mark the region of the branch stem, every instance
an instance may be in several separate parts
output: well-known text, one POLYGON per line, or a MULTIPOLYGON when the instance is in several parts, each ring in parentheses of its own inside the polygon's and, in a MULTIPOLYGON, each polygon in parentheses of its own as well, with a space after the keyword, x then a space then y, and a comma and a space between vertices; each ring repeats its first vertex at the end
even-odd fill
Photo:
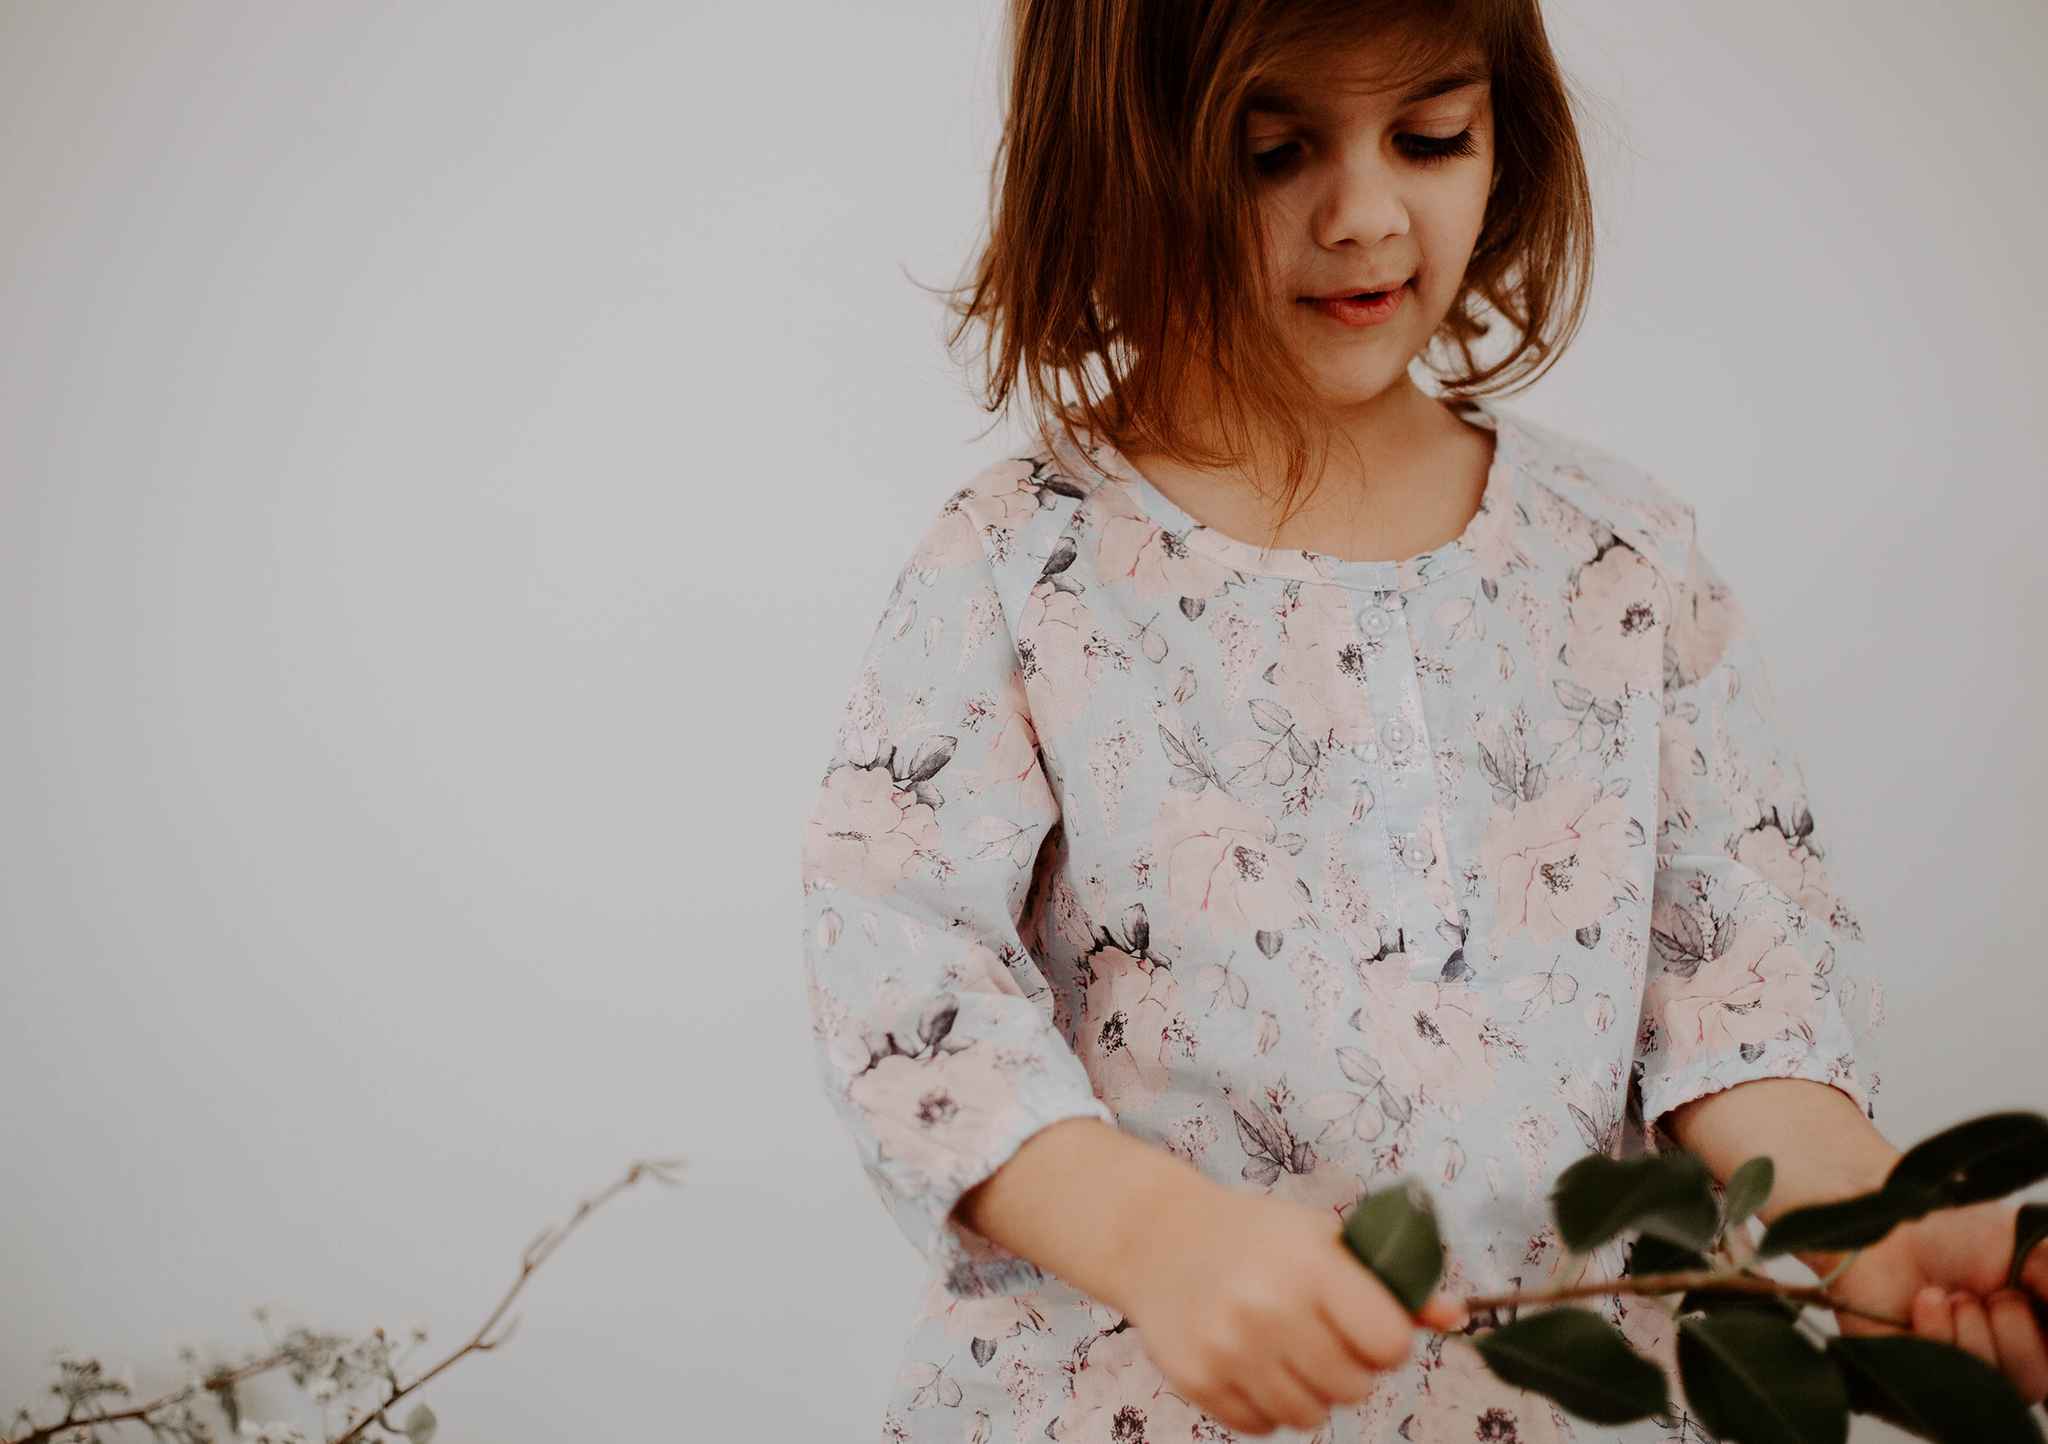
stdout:
POLYGON ((1518 1293, 1467 1297, 1462 1301, 1470 1315, 1551 1304, 1570 1299, 1626 1294, 1652 1297, 1698 1290, 1788 1299, 1910 1331, 1910 1322, 1862 1308, 1832 1296, 1824 1286, 1803 1286, 1743 1272, 1685 1271, 1583 1282, 1550 1289, 1518 1293))
MULTIPOLYGON (((34 1428, 28 1433, 0 1444, 44 1444, 67 1431, 80 1428, 94 1428, 117 1423, 142 1421, 148 1416, 191 1397, 195 1387, 189 1384, 142 1405, 114 1413, 77 1417, 68 1412, 65 1418, 50 1425, 34 1428)), ((208 1375, 201 1383, 209 1391, 234 1385, 278 1367, 286 1361, 281 1354, 274 1354, 227 1372, 208 1375)))
POLYGON ((622 1191, 640 1181, 650 1170, 646 1164, 636 1162, 617 1180, 581 1202, 564 1226, 547 1234, 523 1256, 520 1269, 510 1288, 468 1341, 405 1386, 394 1389, 383 1402, 330 1444, 353 1444, 372 1426, 391 1428, 381 1420, 384 1412, 468 1354, 491 1349, 496 1341, 486 1342, 487 1336, 501 1320, 534 1272, 591 1213, 622 1191))
MULTIPOLYGON (((403 1434, 384 1420, 384 1411, 468 1354, 494 1349, 505 1337, 488 1338, 533 1274, 589 1215, 619 1193, 650 1176, 670 1182, 662 1170, 674 1162, 635 1162, 616 1181, 581 1201, 565 1224, 544 1234, 524 1254, 517 1277, 497 1305, 469 1340, 408 1384, 400 1385, 395 1374, 387 1375, 389 1392, 384 1400, 330 1444, 355 1444, 372 1426, 403 1434)), ((143 1405, 113 1413, 77 1417, 67 1410, 66 1417, 52 1424, 32 1427, 29 1432, 13 1439, 0 1439, 0 1444, 47 1444, 69 1430, 143 1421, 160 1410, 190 1398, 200 1387, 214 1393, 276 1368, 288 1361, 280 1350, 235 1368, 217 1371, 143 1405)))

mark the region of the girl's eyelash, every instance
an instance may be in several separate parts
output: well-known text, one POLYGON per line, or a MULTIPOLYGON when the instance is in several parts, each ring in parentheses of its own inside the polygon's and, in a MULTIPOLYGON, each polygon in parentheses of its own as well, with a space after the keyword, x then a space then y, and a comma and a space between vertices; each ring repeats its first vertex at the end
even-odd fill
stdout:
POLYGON ((1471 156, 1477 152, 1472 130, 1468 128, 1453 136, 1439 137, 1403 133, 1396 137, 1396 143, 1414 159, 1426 163, 1471 156))
POLYGON ((1254 153, 1252 158, 1254 167, 1261 176, 1273 176, 1282 173, 1300 157, 1301 147, 1298 142, 1289 141, 1254 153))
MULTIPOLYGON (((1395 136, 1395 142, 1411 159, 1426 165, 1474 155, 1477 149, 1472 130, 1468 128, 1454 135, 1441 137, 1404 133, 1395 136)), ((1284 173, 1300 160, 1304 149, 1298 141, 1289 141, 1253 152, 1252 160, 1255 170, 1263 177, 1274 177, 1284 173)))

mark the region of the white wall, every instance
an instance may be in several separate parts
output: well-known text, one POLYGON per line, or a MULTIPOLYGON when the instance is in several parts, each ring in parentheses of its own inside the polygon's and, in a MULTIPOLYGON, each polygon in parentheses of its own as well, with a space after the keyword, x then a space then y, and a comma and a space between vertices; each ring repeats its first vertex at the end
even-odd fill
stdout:
MULTIPOLYGON (((871 1437, 919 1277, 815 1088, 796 944, 795 847, 851 671, 896 569, 939 500, 1001 447, 942 361, 936 307, 904 278, 950 280, 975 232, 994 127, 991 0, 752 6, 515 0, 321 4, 0 0, 0 1407, 27 1402, 55 1345, 148 1364, 180 1340, 253 1343, 252 1304, 337 1328, 424 1321, 447 1343, 482 1316, 532 1232, 637 1155, 686 1153, 687 1187, 618 1201, 537 1277, 516 1342, 436 1386, 444 1444, 552 1439, 819 1440, 871 1437)), ((1892 1013, 1881 1121, 1902 1141, 1992 1104, 2048 1105, 2048 990, 2042 986, 2044 588, 2042 187, 2048 11, 2032 0, 1920 5, 1898 0, 1557 0, 1555 36, 1603 103, 1607 235, 1598 303, 1583 341, 1522 409, 1647 464, 1699 505, 1708 544, 1761 634, 1843 877, 1888 968, 1892 1013)))

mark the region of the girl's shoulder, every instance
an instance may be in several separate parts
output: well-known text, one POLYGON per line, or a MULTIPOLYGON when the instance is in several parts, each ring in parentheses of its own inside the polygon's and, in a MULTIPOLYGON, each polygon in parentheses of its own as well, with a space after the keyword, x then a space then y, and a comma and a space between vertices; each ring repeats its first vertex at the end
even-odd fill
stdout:
POLYGON ((1073 526, 1082 503, 1108 479, 1086 454, 1064 445, 1044 444, 984 467, 943 501, 909 561, 909 570, 927 576, 954 567, 990 568, 999 576, 1031 563, 1044 564, 1058 551, 1058 538, 1073 526))
POLYGON ((1552 532, 1560 526, 1559 508, 1576 516, 1580 526, 1624 540, 1638 550, 1652 550, 1682 574, 1695 545, 1694 508, 1641 466, 1604 449, 1529 420, 1513 412, 1487 404, 1479 408, 1495 422, 1499 442, 1518 484, 1519 500, 1531 524, 1552 532))

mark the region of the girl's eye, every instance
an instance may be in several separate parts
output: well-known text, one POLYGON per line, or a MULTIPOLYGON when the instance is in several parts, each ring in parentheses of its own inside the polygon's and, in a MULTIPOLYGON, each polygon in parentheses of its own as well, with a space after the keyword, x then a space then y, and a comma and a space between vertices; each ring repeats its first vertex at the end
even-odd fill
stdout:
POLYGON ((1284 174, 1298 164, 1302 155, 1302 146, 1297 142, 1289 141, 1282 144, 1253 152, 1253 166, 1262 177, 1274 177, 1284 174))
POLYGON ((1395 136, 1395 143, 1412 159, 1425 163, 1432 163, 1474 155, 1476 148, 1472 130, 1468 128, 1454 135, 1441 137, 1406 133, 1395 136))

